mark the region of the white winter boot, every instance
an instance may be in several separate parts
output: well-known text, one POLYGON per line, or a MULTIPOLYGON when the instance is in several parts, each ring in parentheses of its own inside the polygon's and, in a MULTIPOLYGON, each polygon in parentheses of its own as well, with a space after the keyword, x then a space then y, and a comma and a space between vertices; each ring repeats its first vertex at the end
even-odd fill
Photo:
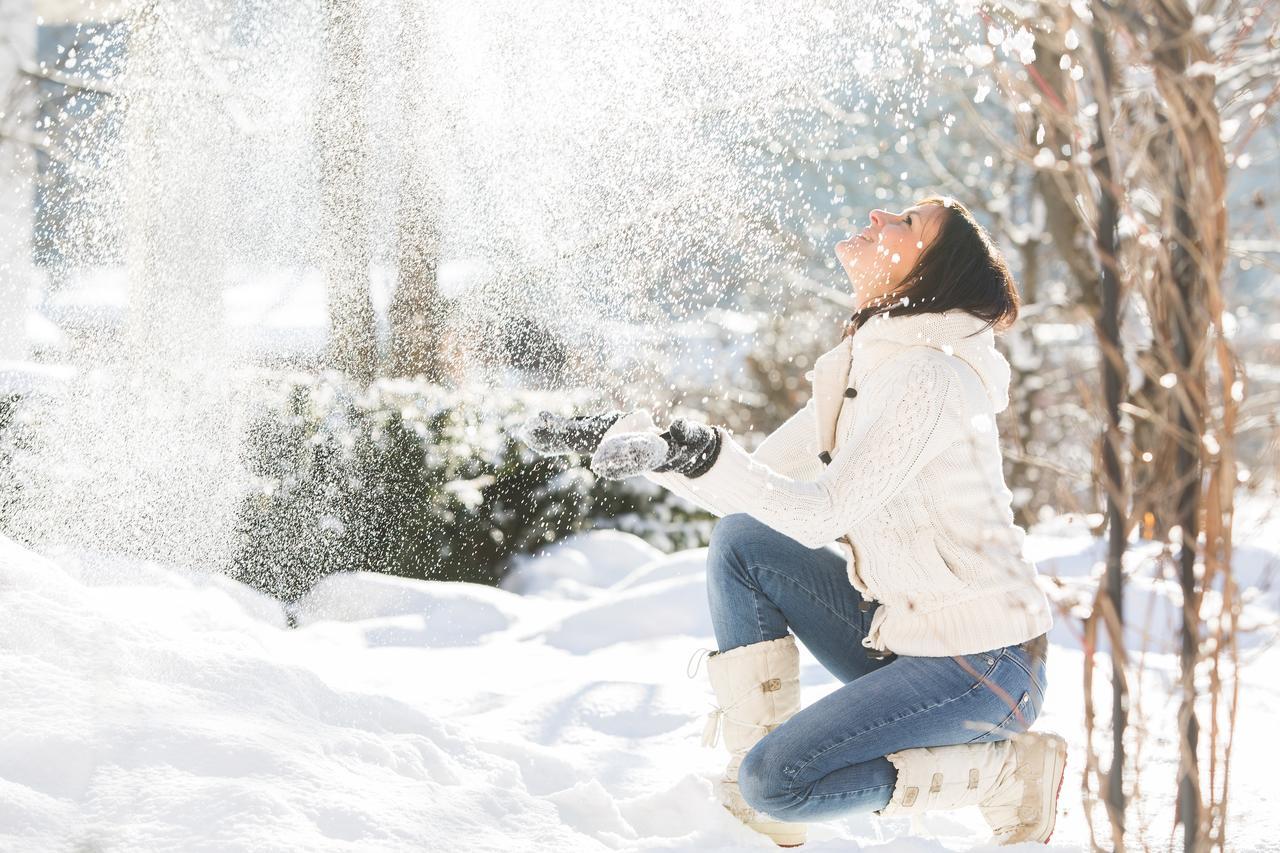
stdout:
POLYGON ((877 813, 887 816, 914 815, 930 809, 951 809, 977 804, 993 832, 990 844, 1011 844, 1026 841, 1047 842, 1053 830, 1066 759, 1066 741, 1053 733, 1026 732, 1004 741, 903 750, 886 756, 897 769, 898 776, 890 803, 877 813))
POLYGON ((722 776, 715 784, 718 798, 722 805, 752 829, 769 837, 781 847, 801 846, 806 840, 806 824, 776 820, 748 805, 742 797, 737 779, 744 755, 760 740, 800 709, 799 658, 794 634, 783 637, 707 655, 708 675, 719 705, 709 714, 702 741, 704 746, 715 747, 720 726, 731 758, 722 776))

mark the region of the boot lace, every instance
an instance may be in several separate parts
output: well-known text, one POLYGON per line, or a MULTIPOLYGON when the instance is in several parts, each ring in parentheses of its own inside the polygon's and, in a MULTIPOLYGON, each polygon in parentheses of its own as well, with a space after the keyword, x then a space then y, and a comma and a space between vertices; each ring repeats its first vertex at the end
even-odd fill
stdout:
MULTIPOLYGON (((711 703, 712 709, 707 715, 702 737, 703 746, 714 748, 718 743, 722 722, 725 718, 744 726, 763 729, 767 734, 771 726, 733 716, 727 712, 751 695, 751 691, 747 691, 729 704, 722 706, 711 703)), ((699 648, 691 657, 686 670, 690 678, 694 678, 704 659, 717 652, 711 649, 699 648)))
POLYGON ((687 666, 687 674, 690 679, 694 678, 696 674, 707 654, 715 650, 704 648, 699 648, 693 653, 687 666), (697 658, 696 664, 693 660, 697 658))

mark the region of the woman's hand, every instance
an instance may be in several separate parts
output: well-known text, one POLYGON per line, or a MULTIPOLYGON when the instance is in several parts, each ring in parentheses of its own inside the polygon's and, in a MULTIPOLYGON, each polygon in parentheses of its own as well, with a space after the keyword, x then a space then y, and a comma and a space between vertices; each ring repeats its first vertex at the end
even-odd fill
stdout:
POLYGON ((542 411, 528 418, 519 428, 517 435, 523 442, 542 455, 550 456, 571 453, 591 454, 595 452, 602 439, 623 416, 623 412, 615 410, 605 413, 589 415, 561 416, 548 411, 542 411))
POLYGON ((626 430, 623 424, 602 441, 591 458, 591 469, 606 479, 622 479, 649 471, 662 472, 673 471, 689 477, 697 477, 709 470, 718 456, 722 439, 720 429, 677 417, 666 431, 658 434, 650 419, 647 426, 638 424, 643 429, 626 430))

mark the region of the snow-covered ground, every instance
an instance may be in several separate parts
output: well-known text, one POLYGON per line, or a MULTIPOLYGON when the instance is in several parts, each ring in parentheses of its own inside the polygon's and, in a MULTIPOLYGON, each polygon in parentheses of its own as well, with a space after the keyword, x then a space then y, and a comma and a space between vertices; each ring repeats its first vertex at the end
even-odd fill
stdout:
MULTIPOLYGON (((711 696, 704 665, 693 680, 685 674, 692 653, 713 646, 704 590, 704 549, 665 555, 626 533, 598 531, 569 539, 522 563, 504 588, 359 575, 329 577, 302 603, 299 628, 289 629, 276 603, 226 578, 84 555, 40 556, 0 537, 0 851, 414 851, 777 850, 716 804, 709 781, 726 761, 722 750, 698 744, 711 696)), ((1259 588, 1246 616, 1263 627, 1245 642, 1246 666, 1233 768, 1230 849, 1275 849, 1280 799, 1269 779, 1271 730, 1280 719, 1280 654, 1269 642, 1279 598, 1266 579, 1277 561, 1275 522, 1249 527, 1240 512, 1238 556, 1242 577, 1259 588)), ((1130 817, 1158 850, 1170 847, 1176 745, 1171 690, 1176 659, 1159 651, 1145 658, 1141 795, 1130 817)), ((1054 629, 1047 706, 1037 725, 1067 734, 1073 746, 1053 850, 1088 849, 1082 799, 1082 656, 1069 618, 1054 629)), ((915 837, 908 821, 862 815, 811 825, 808 850, 967 850, 987 836, 977 810, 929 814, 915 837)), ((1102 552, 1077 520, 1059 519, 1033 529, 1027 548, 1050 584, 1087 585, 1102 552)), ((1130 610, 1157 628, 1144 640, 1154 649, 1171 649, 1177 599, 1165 584, 1135 581, 1130 610)), ((802 685, 807 704, 839 685, 802 650, 802 685)), ((1100 712, 1109 709, 1109 690, 1099 681, 1100 712)), ((1156 547, 1140 543, 1135 566, 1156 547)))

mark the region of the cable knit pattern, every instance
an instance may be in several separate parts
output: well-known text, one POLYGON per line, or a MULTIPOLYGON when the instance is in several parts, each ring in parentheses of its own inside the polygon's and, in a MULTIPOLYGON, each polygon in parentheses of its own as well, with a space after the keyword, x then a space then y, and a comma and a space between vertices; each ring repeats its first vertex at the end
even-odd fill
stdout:
POLYGON ((780 473, 755 460, 732 438, 722 443, 721 457, 711 469, 692 482, 695 493, 711 495, 718 505, 732 512, 747 512, 812 549, 837 539, 887 502, 923 467, 958 438, 962 405, 953 368, 934 360, 942 357, 922 350, 904 354, 873 376, 858 398, 864 407, 876 406, 868 417, 852 419, 853 426, 831 464, 815 481, 799 480, 780 473))
POLYGON ((1035 565, 1021 554, 1025 533, 1016 524, 1002 470, 995 415, 1008 405, 1009 365, 995 348, 993 334, 977 317, 956 312, 875 318, 819 359, 808 375, 815 385, 811 400, 749 454, 725 431, 716 464, 698 478, 649 471, 644 476, 718 516, 744 511, 812 549, 839 540, 846 552, 849 581, 867 598, 880 601, 865 647, 912 655, 970 654, 1024 641, 1049 630, 1053 620, 1046 596, 1037 584, 1035 565), (825 449, 830 465, 818 457, 825 449))

